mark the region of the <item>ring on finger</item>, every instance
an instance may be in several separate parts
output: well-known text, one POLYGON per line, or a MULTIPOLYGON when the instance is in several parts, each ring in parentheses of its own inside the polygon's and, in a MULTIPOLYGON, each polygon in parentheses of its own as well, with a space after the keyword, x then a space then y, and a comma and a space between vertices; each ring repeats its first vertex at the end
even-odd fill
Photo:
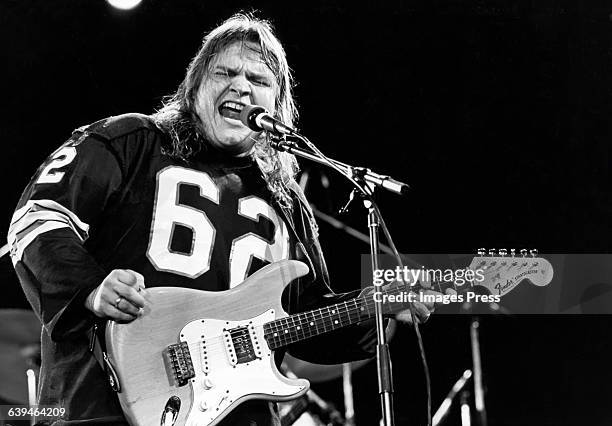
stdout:
POLYGON ((117 309, 119 309, 119 305, 120 303, 123 299, 123 297, 121 296, 119 297, 115 300, 114 305, 117 309))

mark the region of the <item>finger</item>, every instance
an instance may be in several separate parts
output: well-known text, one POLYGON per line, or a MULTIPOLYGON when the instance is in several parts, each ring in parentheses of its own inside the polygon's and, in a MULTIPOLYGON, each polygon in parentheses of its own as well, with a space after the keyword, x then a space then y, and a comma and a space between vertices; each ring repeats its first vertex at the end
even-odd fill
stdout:
POLYGON ((423 323, 426 322, 430 315, 430 310, 420 302, 414 302, 413 305, 415 309, 415 313, 419 321, 419 322, 423 323))
POLYGON ((104 293, 103 298, 104 304, 119 310, 125 313, 133 315, 139 315, 139 307, 133 305, 123 294, 127 293, 126 289, 130 288, 120 283, 114 287, 119 289, 119 291, 114 291, 110 290, 104 293))
POLYGON ((127 269, 122 270, 116 270, 115 278, 122 283, 127 285, 131 287, 140 288, 144 288, 144 277, 140 274, 134 271, 127 269))
MULTIPOLYGON (((429 310, 433 309, 435 304, 435 298, 426 298, 422 297, 420 298, 419 299, 421 304, 423 305, 429 310)), ((441 294, 435 291, 430 290, 426 290, 420 293, 423 295, 433 296, 440 295, 441 297, 441 294)))
POLYGON ((412 315, 410 310, 405 310, 396 314, 396 319, 401 322, 405 323, 412 324, 412 315))
POLYGON ((421 279, 420 281, 419 279, 420 286, 423 288, 431 288, 432 285, 430 280, 428 279, 421 279))
POLYGON ((124 297, 119 297, 112 301, 111 304, 113 307, 125 313, 137 316, 140 314, 140 309, 134 305, 124 297))
POLYGON ((144 308, 145 304, 145 298, 143 294, 132 287, 130 287, 122 283, 117 283, 114 287, 115 292, 122 297, 131 304, 138 308, 144 308))
MULTIPOLYGON (((108 305, 108 309, 107 310, 106 315, 110 318, 117 321, 128 322, 130 322, 137 318, 137 316, 126 313, 118 309, 111 305, 108 305)), ((120 304, 124 304, 127 302, 123 302, 120 304)))
POLYGON ((145 283, 144 276, 141 274, 137 272, 132 270, 126 269, 125 271, 130 273, 136 280, 134 284, 135 285, 131 285, 136 288, 137 291, 141 291, 145 289, 145 283))
POLYGON ((124 284, 131 285, 135 284, 137 278, 136 277, 131 271, 132 270, 122 269, 117 269, 113 271, 113 278, 120 281, 124 283, 124 284))

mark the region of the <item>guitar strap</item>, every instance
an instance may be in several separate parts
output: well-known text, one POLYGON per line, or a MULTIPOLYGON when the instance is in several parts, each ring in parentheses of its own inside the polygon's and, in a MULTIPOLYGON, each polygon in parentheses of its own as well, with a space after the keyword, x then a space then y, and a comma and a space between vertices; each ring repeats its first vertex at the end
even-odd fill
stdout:
POLYGON ((89 350, 107 376, 110 385, 113 390, 118 393, 121 392, 121 387, 116 373, 108 357, 106 350, 105 339, 100 336, 106 325, 106 321, 96 321, 90 331, 89 350))

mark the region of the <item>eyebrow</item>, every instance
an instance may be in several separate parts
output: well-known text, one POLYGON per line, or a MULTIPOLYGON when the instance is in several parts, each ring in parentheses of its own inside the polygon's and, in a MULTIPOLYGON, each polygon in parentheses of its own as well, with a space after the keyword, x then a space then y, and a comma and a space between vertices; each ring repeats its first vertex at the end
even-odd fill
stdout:
MULTIPOLYGON (((275 80, 271 78, 271 77, 264 73, 262 73, 255 71, 248 70, 246 73, 249 77, 260 78, 272 81, 275 80)), ((231 71, 237 72, 237 68, 225 65, 218 64, 212 69, 224 71, 226 72, 231 71)))

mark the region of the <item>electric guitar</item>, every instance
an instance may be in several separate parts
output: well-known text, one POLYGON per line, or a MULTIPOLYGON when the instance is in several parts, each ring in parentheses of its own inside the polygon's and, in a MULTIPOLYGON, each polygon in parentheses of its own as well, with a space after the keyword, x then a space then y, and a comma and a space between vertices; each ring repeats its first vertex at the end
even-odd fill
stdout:
MULTIPOLYGON (((287 345, 369 319, 374 315, 373 288, 363 290, 359 297, 334 305, 289 316, 281 307, 281 295, 285 286, 293 280, 307 274, 309 268, 299 261, 285 260, 266 266, 235 287, 227 291, 211 292, 183 288, 157 287, 148 289, 149 305, 142 316, 127 324, 109 322, 106 329, 107 363, 124 413, 129 423, 135 426, 169 425, 184 426, 207 426, 217 424, 240 403, 252 399, 283 401, 294 399, 306 393, 309 387, 308 380, 287 378, 278 371, 274 359, 274 351, 287 345)), ((497 285, 505 291, 527 277, 535 285, 546 285, 552 278, 552 268, 546 260, 538 258, 476 257, 469 268, 483 270, 485 279, 479 284, 489 288, 492 294, 498 294, 497 285)), ((388 295, 411 291, 412 287, 405 283, 395 283, 376 290, 388 295)), ((409 304, 393 302, 384 305, 384 312, 390 314, 407 309, 409 304)))

